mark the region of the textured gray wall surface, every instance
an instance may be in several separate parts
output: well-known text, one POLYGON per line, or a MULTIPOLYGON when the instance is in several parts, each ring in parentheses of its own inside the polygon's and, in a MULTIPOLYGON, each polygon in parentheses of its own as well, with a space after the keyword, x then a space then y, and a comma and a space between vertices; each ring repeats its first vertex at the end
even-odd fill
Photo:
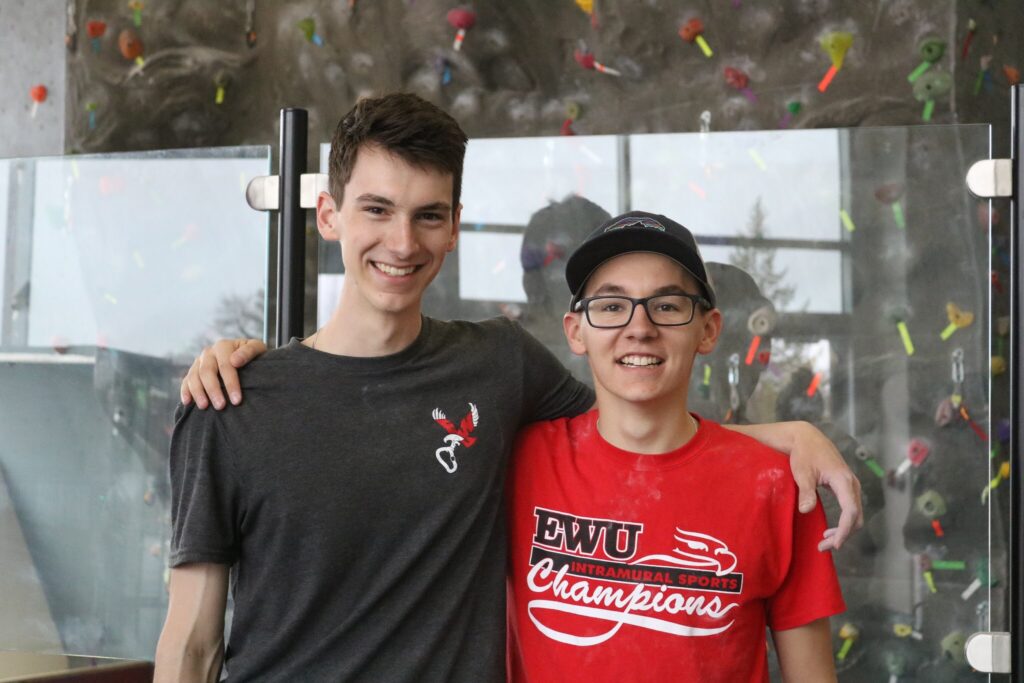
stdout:
POLYGON ((0 118, 0 158, 51 155, 63 152, 66 51, 63 42, 65 22, 65 0, 0 0, 0 118), (39 106, 35 116, 31 116, 33 104, 29 91, 38 84, 44 85, 48 91, 46 100, 39 106))
POLYGON ((145 7, 138 28, 127 5, 119 0, 76 0, 77 47, 69 56, 68 149, 81 152, 271 142, 278 108, 292 105, 310 109, 311 141, 327 140, 338 118, 360 95, 399 89, 414 91, 452 111, 472 137, 558 135, 572 103, 580 108, 572 129, 581 134, 671 132, 699 130, 701 112, 710 111, 712 130, 771 129, 779 126, 794 102, 801 110, 785 124, 796 128, 922 124, 923 104, 906 78, 922 61, 920 47, 929 37, 944 44, 944 52, 929 71, 929 79, 948 74, 951 88, 936 98, 931 123, 1005 121, 1008 117, 1008 67, 1019 68, 1023 3, 992 0, 783 0, 775 3, 738 0, 669 1, 597 0, 590 18, 573 0, 481 0, 473 4, 478 18, 459 51, 453 49, 454 28, 445 19, 453 0, 301 0, 286 3, 188 0, 145 7), (854 38, 841 69, 824 93, 816 87, 832 62, 820 42, 833 32, 848 32, 854 38), (145 47, 142 66, 121 55, 117 39, 124 28, 135 31, 145 47), (702 21, 712 58, 680 37, 679 28, 694 18, 702 21), (583 68, 574 57, 583 44, 598 61, 622 73, 618 77, 583 68), (84 32, 89 20, 108 24, 97 52, 84 32), (725 68, 742 70, 748 77, 747 93, 726 82, 725 68), (971 19, 977 25, 965 58, 961 55, 971 19), (96 120, 90 129, 86 104, 96 107, 96 120), (256 41, 246 45, 250 18, 256 41), (222 104, 215 103, 218 84, 224 88, 222 104), (989 68, 975 92, 982 64, 989 68))

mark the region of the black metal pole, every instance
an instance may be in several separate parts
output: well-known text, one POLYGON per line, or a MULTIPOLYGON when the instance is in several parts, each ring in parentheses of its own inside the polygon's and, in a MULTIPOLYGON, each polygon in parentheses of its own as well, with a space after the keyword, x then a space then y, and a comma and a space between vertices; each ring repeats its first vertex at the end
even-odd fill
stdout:
POLYGON ((306 110, 286 107, 280 114, 278 246, 277 253, 277 271, 278 301, 276 321, 276 346, 283 346, 293 337, 302 335, 304 323, 305 214, 300 205, 300 177, 306 171, 307 156, 308 114, 306 110))
POLYGON ((1010 453, 1011 457, 1010 543, 1009 551, 1010 573, 1010 618, 1011 680, 1024 680, 1024 620, 1024 593, 1021 582, 1024 559, 1024 527, 1021 516, 1021 498, 1024 491, 1024 464, 1018 451, 1024 442, 1024 420, 1021 411, 1020 389, 1024 380, 1024 339, 1021 335, 1024 310, 1021 286, 1024 282, 1024 263, 1021 259, 1019 231, 1024 222, 1024 192, 1019 166, 1024 155, 1024 137, 1021 130, 1024 99, 1024 86, 1011 87, 1011 158, 1013 162, 1013 196, 1011 200, 1010 250, 1011 254, 1011 301, 1012 323, 1010 407, 1011 429, 1010 453))

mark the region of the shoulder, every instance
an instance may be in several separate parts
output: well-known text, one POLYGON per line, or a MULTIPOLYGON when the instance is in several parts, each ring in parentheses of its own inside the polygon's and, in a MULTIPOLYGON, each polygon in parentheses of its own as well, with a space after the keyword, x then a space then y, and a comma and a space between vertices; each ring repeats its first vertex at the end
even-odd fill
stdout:
POLYGON ((521 474, 528 473, 527 479, 531 480, 539 476, 553 466, 558 456, 571 450, 570 423, 571 418, 557 418, 550 420, 544 420, 528 423, 519 430, 515 437, 512 460, 514 471, 521 474))
POLYGON ((785 454, 770 447, 751 437, 728 428, 716 422, 705 418, 700 419, 700 428, 708 430, 708 445, 712 448, 717 449, 728 450, 733 457, 748 462, 759 462, 767 465, 780 463, 788 467, 788 458, 785 454))
POLYGON ((572 417, 563 417, 529 423, 520 430, 518 437, 520 445, 527 445, 534 447, 542 445, 575 444, 586 441, 593 435, 596 416, 596 411, 591 411, 572 417))
POLYGON ((198 409, 193 401, 186 405, 178 403, 174 415, 174 433, 189 432, 196 432, 216 428, 220 411, 212 409, 198 409))
POLYGON ((527 332, 516 322, 501 316, 478 321, 469 321, 459 320, 445 321, 428 318, 430 327, 428 331, 432 346, 440 344, 447 348, 455 346, 472 346, 475 352, 520 352, 531 338, 527 332))
MULTIPOLYGON (((267 351, 238 370, 244 398, 240 406, 229 405, 223 410, 197 408, 193 402, 186 406, 178 404, 174 414, 175 433, 180 434, 227 430, 243 416, 294 400, 291 387, 303 388, 308 385, 299 369, 304 363, 302 356, 289 346, 267 351)), ((316 377, 318 373, 311 373, 309 377, 316 377)))
POLYGON ((523 329, 515 322, 502 316, 498 316, 479 321, 453 320, 443 320, 428 318, 431 334, 441 336, 462 336, 509 337, 519 334, 523 334, 523 329))
POLYGON ((519 431, 518 436, 521 441, 551 440, 557 438, 563 438, 567 436, 569 432, 569 425, 573 418, 563 418, 548 420, 543 420, 527 424, 519 431))
POLYGON ((306 357, 314 352, 304 346, 298 340, 294 340, 283 346, 272 349, 257 357, 239 370, 240 376, 257 376, 262 373, 269 373, 277 371, 286 366, 303 362, 306 357))
POLYGON ((195 468, 199 460, 203 459, 209 453, 226 448, 227 441, 225 425, 225 411, 218 411, 211 408, 204 410, 197 408, 193 402, 186 406, 178 405, 174 414, 175 422, 170 436, 169 455, 169 463, 172 474, 176 471, 195 468))
POLYGON ((701 419, 701 429, 708 429, 708 438, 706 452, 714 457, 709 462, 729 473, 730 480, 735 483, 745 480, 754 482, 759 486, 770 483, 781 490, 792 488, 794 492, 796 487, 791 474, 789 458, 784 454, 748 436, 729 429, 713 421, 701 419))
MULTIPOLYGON (((238 370, 239 378, 245 399, 238 408, 242 408, 253 399, 267 393, 273 394, 286 393, 290 388, 300 388, 324 374, 318 370, 316 359, 318 352, 304 346, 296 339, 284 346, 269 350, 238 370)), ((223 412, 232 412, 230 408, 223 412)))

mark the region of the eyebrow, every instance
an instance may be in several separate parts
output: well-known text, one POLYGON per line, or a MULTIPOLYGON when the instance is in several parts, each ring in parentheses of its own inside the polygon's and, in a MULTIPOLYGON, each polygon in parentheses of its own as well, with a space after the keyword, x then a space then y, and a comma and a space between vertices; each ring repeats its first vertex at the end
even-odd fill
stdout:
POLYGON ((416 208, 416 212, 429 211, 451 212, 451 205, 446 202, 439 201, 416 208))
MULTIPOLYGON (((397 207, 396 203, 392 200, 386 197, 370 193, 365 193, 357 197, 357 201, 378 204, 389 207, 397 207)), ((438 201, 415 208, 415 212, 430 211, 438 211, 451 212, 451 206, 448 202, 438 201)))
POLYGON ((388 198, 370 193, 365 193, 357 197, 357 201, 366 202, 370 202, 392 207, 397 206, 394 202, 388 198))
MULTIPOLYGON (((596 296, 605 294, 620 295, 624 295, 626 290, 622 286, 610 283, 606 283, 601 285, 591 296, 596 296)), ((687 294, 684 288, 679 285, 666 285, 655 289, 651 296, 657 296, 667 294, 687 294)))

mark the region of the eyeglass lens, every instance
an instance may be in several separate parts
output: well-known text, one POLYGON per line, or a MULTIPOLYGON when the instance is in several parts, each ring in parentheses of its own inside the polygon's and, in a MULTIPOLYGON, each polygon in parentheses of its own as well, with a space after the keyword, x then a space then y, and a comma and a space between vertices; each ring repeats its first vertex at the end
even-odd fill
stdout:
POLYGON ((692 299, 683 295, 671 294, 636 300, 625 297, 596 297, 587 303, 587 314, 590 324, 595 327, 620 327, 628 324, 634 313, 635 305, 644 304, 649 318, 656 325, 685 325, 693 319, 694 303, 692 299))

